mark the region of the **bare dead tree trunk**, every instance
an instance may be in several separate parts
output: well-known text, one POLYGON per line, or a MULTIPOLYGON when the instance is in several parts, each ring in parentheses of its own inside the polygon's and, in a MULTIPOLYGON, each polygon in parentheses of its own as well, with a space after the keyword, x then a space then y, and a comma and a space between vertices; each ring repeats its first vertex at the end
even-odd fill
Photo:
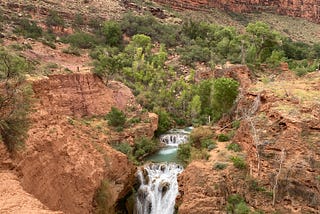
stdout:
POLYGON ((256 150, 256 156, 258 163, 257 162, 258 177, 260 177, 260 170, 261 162, 259 148, 259 141, 260 143, 259 136, 257 134, 256 129, 253 123, 251 118, 248 118, 248 119, 250 123, 254 138, 254 142, 256 150))
POLYGON ((280 155, 279 169, 278 172, 275 177, 275 183, 273 187, 273 197, 272 204, 274 207, 275 203, 276 197, 276 192, 278 185, 278 180, 281 173, 283 163, 285 159, 285 150, 286 149, 282 148, 280 155))
POLYGON ((258 163, 257 162, 258 178, 260 175, 261 162, 259 148, 260 142, 259 135, 258 137, 257 131, 252 120, 252 116, 258 109, 260 105, 261 100, 260 93, 255 99, 251 107, 247 113, 246 115, 246 119, 249 121, 251 128, 253 136, 253 139, 256 151, 256 156, 258 163))

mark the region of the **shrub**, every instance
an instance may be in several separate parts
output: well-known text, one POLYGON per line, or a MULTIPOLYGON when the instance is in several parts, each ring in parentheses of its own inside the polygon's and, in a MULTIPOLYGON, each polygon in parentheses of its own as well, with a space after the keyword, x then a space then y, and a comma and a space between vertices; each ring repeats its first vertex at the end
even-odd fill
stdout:
POLYGON ((49 10, 49 14, 46 19, 46 23, 48 27, 56 26, 60 27, 64 27, 65 26, 65 22, 63 18, 59 15, 57 11, 55 11, 51 10, 50 12, 49 10))
POLYGON ((81 56, 81 52, 80 52, 79 48, 72 46, 70 46, 66 49, 61 50, 63 51, 63 53, 69 54, 77 56, 81 56))
POLYGON ((201 148, 202 147, 202 143, 209 139, 213 137, 213 133, 209 128, 201 127, 197 127, 199 128, 194 128, 190 134, 190 140, 191 144, 197 148, 201 148))
POLYGON ((241 150, 241 148, 239 144, 235 143, 232 143, 228 145, 227 148, 229 150, 231 150, 235 152, 240 152, 241 150))
POLYGON ((225 142, 230 140, 229 136, 224 134, 219 134, 218 137, 218 141, 221 142, 225 142))
POLYGON ((76 14, 73 21, 72 25, 74 29, 78 29, 82 27, 81 26, 85 24, 84 22, 83 15, 81 14, 76 14))
POLYGON ((240 127, 240 121, 238 120, 234 120, 232 123, 232 128, 237 129, 240 127))
POLYGON ((90 56, 94 59, 95 59, 93 63, 94 67, 93 72, 97 75, 107 84, 110 79, 113 78, 114 74, 118 74, 122 70, 123 66, 124 55, 120 54, 119 53, 119 49, 115 47, 110 47, 102 48, 98 47, 91 51, 90 56))
POLYGON ((286 38, 287 39, 283 39, 283 41, 282 48, 284 52, 286 57, 292 59, 299 60, 306 59, 310 53, 310 45, 307 44, 302 42, 295 42, 290 39, 286 38))
POLYGON ((294 69, 294 71, 296 74, 296 75, 300 77, 306 75, 308 73, 308 69, 304 67, 298 67, 294 69))
POLYGON ((124 17, 121 23, 121 27, 122 29, 127 35, 132 36, 138 34, 143 34, 149 36, 154 40, 158 42, 163 43, 167 46, 169 47, 177 44, 178 32, 180 31, 180 27, 176 25, 164 24, 161 23, 157 21, 154 17, 150 15, 144 16, 138 16, 131 14, 133 13, 129 13, 124 16, 124 17))
POLYGON ((99 214, 110 213, 114 213, 113 206, 110 202, 110 198, 112 197, 112 193, 110 189, 110 185, 108 180, 102 180, 100 186, 96 191, 94 196, 93 201, 94 209, 95 207, 94 213, 99 214))
POLYGON ((238 194, 233 194, 227 197, 229 198, 227 199, 228 203, 232 204, 233 205, 238 204, 242 202, 244 202, 244 201, 243 197, 238 194))
POLYGON ((191 150, 190 159, 193 160, 208 160, 210 156, 206 149, 200 149, 192 148, 191 150))
POLYGON ((240 195, 236 194, 233 194, 229 196, 227 200, 228 202, 227 207, 227 211, 228 213, 243 214, 248 214, 250 211, 250 209, 246 204, 244 200, 240 195))
POLYGON ((192 66, 194 62, 209 62, 211 54, 210 49, 207 47, 205 47, 205 48, 198 45, 190 45, 192 46, 187 46, 183 48, 180 49, 179 52, 181 56, 180 60, 181 60, 183 64, 187 65, 192 66))
POLYGON ((141 118, 139 117, 135 117, 131 118, 129 121, 128 119, 128 123, 133 124, 140 123, 141 122, 141 118))
POLYGON ((18 25, 16 29, 15 28, 15 33, 17 33, 24 36, 26 38, 31 38, 36 39, 42 36, 43 31, 42 30, 35 22, 27 20, 28 19, 18 19, 17 21, 17 25, 18 25))
POLYGON ((244 159, 240 157, 236 156, 234 156, 230 158, 233 163, 234 166, 239 169, 244 169, 246 168, 246 164, 244 159))
POLYGON ((111 21, 107 21, 103 23, 102 30, 102 34, 105 38, 106 44, 112 46, 118 46, 121 42, 122 36, 122 32, 120 26, 117 22, 111 21))
POLYGON ((217 148, 217 146, 215 142, 214 144, 210 144, 207 148, 209 152, 210 151, 216 148, 217 148))
POLYGON ((50 47, 50 48, 55 49, 56 49, 56 46, 54 42, 46 40, 47 39, 45 39, 41 41, 42 43, 43 44, 50 47))
POLYGON ((121 126, 117 126, 119 127, 116 127, 115 131, 117 132, 121 132, 125 129, 121 126))
POLYGON ((94 47, 97 43, 97 39, 92 35, 88 33, 82 32, 78 32, 71 35, 70 35, 63 39, 64 42, 69 43, 73 46, 78 48, 87 49, 94 47))
POLYGON ((105 118, 108 120, 108 125, 110 125, 114 127, 123 127, 126 121, 126 116, 124 112, 114 107, 112 107, 110 112, 107 114, 105 118))
POLYGON ((234 212, 237 214, 249 214, 250 210, 250 209, 245 202, 241 202, 235 206, 235 208, 234 212))
POLYGON ((99 17, 94 17, 90 19, 88 24, 90 28, 91 27, 92 28, 94 33, 100 34, 101 32, 101 30, 103 19, 102 19, 99 17))
POLYGON ((210 151, 216 148, 216 143, 211 139, 204 139, 206 140, 202 140, 201 143, 201 148, 204 148, 209 150, 210 151))
POLYGON ((222 163, 218 162, 214 164, 213 169, 217 170, 221 170, 225 169, 228 165, 227 163, 222 163))
POLYGON ((130 143, 124 142, 115 144, 111 145, 117 150, 128 156, 132 155, 133 149, 129 144, 130 143))
POLYGON ((151 140, 145 137, 143 137, 135 140, 134 151, 134 155, 137 159, 145 155, 146 154, 150 154, 154 152, 158 149, 159 145, 159 142, 156 140, 151 140))
POLYGON ((191 148, 192 148, 190 144, 191 143, 187 143, 183 144, 180 144, 178 148, 177 155, 180 160, 184 163, 185 163, 185 164, 189 162, 191 155, 191 148))
POLYGON ((249 190, 252 191, 257 191, 264 192, 266 191, 265 188, 260 186, 257 180, 256 180, 252 178, 251 177, 248 181, 249 186, 249 190))

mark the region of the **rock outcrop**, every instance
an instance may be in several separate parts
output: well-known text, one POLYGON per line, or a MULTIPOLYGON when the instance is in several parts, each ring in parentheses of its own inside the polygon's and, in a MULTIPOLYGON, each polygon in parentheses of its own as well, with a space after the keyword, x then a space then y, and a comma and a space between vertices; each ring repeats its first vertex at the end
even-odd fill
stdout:
POLYGON ((23 213, 28 213, 33 214, 31 213, 44 214, 62 214, 62 212, 57 212, 51 211, 44 205, 38 200, 28 193, 24 191, 21 185, 17 176, 12 173, 8 171, 2 171, 0 174, 0 210, 2 214, 23 213))
POLYGON ((179 207, 179 213, 225 213, 228 195, 237 194, 243 197, 246 203, 251 209, 260 210, 270 213, 277 211, 281 213, 319 213, 320 205, 320 197, 319 190, 320 182, 319 178, 320 170, 320 137, 319 133, 320 127, 320 108, 318 95, 320 84, 320 72, 315 72, 299 80, 286 75, 279 75, 280 80, 274 82, 264 83, 260 82, 253 84, 243 92, 243 96, 239 101, 237 110, 238 118, 242 118, 241 123, 234 136, 232 142, 240 145, 243 151, 237 153, 226 149, 227 143, 217 143, 218 148, 210 152, 211 158, 207 161, 193 161, 179 177, 179 188, 181 195, 178 199, 179 207), (240 170, 235 168, 230 160, 231 156, 241 156, 246 160, 247 170, 240 170), (215 169, 215 163, 225 163, 225 169, 215 169), (272 192, 275 187, 275 194, 275 206, 272 205, 272 192))
POLYGON ((45 116, 59 115, 81 117, 85 116, 102 115, 108 113, 113 105, 114 106, 124 111, 126 107, 134 105, 135 100, 133 95, 129 88, 118 82, 110 81, 107 88, 104 84, 98 77, 93 75, 90 73, 73 73, 75 74, 60 75, 62 74, 52 75, 48 78, 44 78, 33 81, 33 89, 35 94, 35 98, 39 100, 36 117, 42 117, 38 119, 43 119, 42 115, 45 116))
POLYGON ((226 196, 220 189, 221 185, 219 186, 220 183, 223 184, 223 177, 219 175, 219 174, 212 170, 211 164, 207 164, 203 161, 194 161, 186 168, 178 178, 180 195, 177 199, 179 207, 179 213, 184 214, 213 214, 224 213, 223 210, 226 204, 226 196))
POLYGON ((207 10, 211 8, 216 8, 237 13, 254 12, 264 11, 265 12, 272 12, 277 13, 282 15, 286 15, 296 17, 301 17, 320 24, 320 4, 319 0, 301 0, 303 1, 295 0, 270 0, 266 1, 260 0, 246 0, 248 1, 233 0, 229 1, 225 0, 217 0, 219 1, 211 0, 203 0, 199 1, 185 0, 176 0, 172 1, 162 0, 154 0, 154 1, 162 4, 166 4, 170 5, 174 8, 179 9, 202 10, 207 10))
MULTIPOLYGON (((108 183, 108 192, 113 196, 108 199, 108 209, 116 205, 117 201, 122 198, 130 191, 135 180, 136 167, 131 163, 125 155, 115 150, 108 145, 108 141, 111 137, 112 132, 101 132, 101 127, 89 126, 84 122, 85 118, 99 117, 108 113, 113 106, 125 111, 131 108, 140 111, 141 107, 136 103, 133 95, 129 88, 120 83, 111 81, 107 88, 100 79, 90 73, 65 74, 54 75, 36 80, 32 80, 34 95, 34 109, 30 116, 31 124, 29 131, 29 136, 25 144, 25 148, 14 157, 13 162, 22 187, 29 193, 33 195, 51 210, 61 211, 65 213, 92 213, 94 208, 93 198, 102 181, 108 183)), ((137 124, 138 128, 134 127, 132 132, 122 135, 133 139, 142 135, 152 136, 154 131, 157 127, 157 115, 150 113, 146 113, 146 120, 141 124, 137 124), (139 134, 134 132, 134 130, 140 130, 139 134)), ((0 158, 1 163, 8 162, 8 157, 0 158)))
POLYGON ((256 113, 248 115, 247 119, 243 120, 234 138, 235 141, 241 145, 243 149, 247 151, 247 161, 250 168, 250 175, 269 185, 270 189, 273 187, 275 180, 275 175, 279 172, 281 159, 283 159, 281 173, 279 174, 276 201, 281 204, 287 211, 304 213, 306 212, 315 213, 320 207, 319 181, 317 176, 320 172, 318 167, 320 162, 319 146, 320 135, 317 133, 319 129, 320 119, 319 111, 320 107, 317 96, 319 84, 320 74, 315 72, 312 76, 297 80, 291 78, 267 84, 255 84, 239 105, 240 109, 242 104, 256 95, 256 100, 260 100, 256 113))

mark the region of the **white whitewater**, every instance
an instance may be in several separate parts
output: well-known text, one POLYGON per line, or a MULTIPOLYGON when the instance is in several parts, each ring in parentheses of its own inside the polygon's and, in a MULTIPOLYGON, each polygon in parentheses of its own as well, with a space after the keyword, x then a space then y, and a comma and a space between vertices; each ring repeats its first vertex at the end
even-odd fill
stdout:
POLYGON ((167 145, 168 146, 173 146, 178 147, 179 143, 180 144, 186 143, 189 139, 189 136, 190 134, 191 128, 189 128, 190 130, 180 129, 178 129, 172 130, 165 134, 160 136, 160 142, 167 145))
POLYGON ((183 171, 183 167, 177 164, 173 163, 166 163, 154 164, 150 164, 145 166, 138 171, 138 178, 141 184, 137 194, 136 210, 138 214, 174 214, 175 199, 178 194, 178 185, 177 178, 178 174, 183 171))
MULTIPOLYGON (((183 171, 183 167, 175 163, 168 163, 153 163, 145 165, 138 170, 138 179, 140 183, 140 186, 137 193, 136 202, 136 214, 173 214, 174 212, 175 200, 178 194, 178 185, 177 176, 183 171)), ((182 144, 188 142, 190 133, 193 127, 189 127, 185 129, 174 129, 165 134, 160 136, 160 142, 167 146, 163 148, 155 155, 162 157, 164 162, 171 155, 177 152, 179 144, 182 144)), ((156 159, 148 159, 152 161, 156 159)))

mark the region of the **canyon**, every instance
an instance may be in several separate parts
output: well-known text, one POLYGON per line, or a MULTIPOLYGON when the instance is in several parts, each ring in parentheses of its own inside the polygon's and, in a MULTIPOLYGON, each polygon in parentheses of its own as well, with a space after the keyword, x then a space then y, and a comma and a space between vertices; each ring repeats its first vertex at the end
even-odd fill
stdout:
MULTIPOLYGON (((99 208, 99 191, 108 197, 103 199, 106 213, 112 213, 121 200, 122 208, 129 204, 124 202, 137 186, 137 167, 128 156, 112 147, 125 142, 132 146, 139 137, 153 138, 158 126, 159 118, 157 114, 146 111, 136 100, 135 93, 123 83, 111 80, 106 83, 99 77, 91 73, 93 64, 88 50, 80 50, 81 56, 63 52, 70 46, 60 41, 62 36, 74 32, 70 24, 79 11, 84 14, 87 24, 90 18, 119 19, 125 11, 125 1, 99 0, 58 2, 54 0, 40 1, 4 1, 0 3, 7 17, 29 17, 29 13, 33 20, 40 20, 39 25, 45 29, 45 19, 51 9, 62 9, 58 11, 66 21, 66 27, 57 34, 54 49, 44 44, 43 40, 24 38, 13 33, 10 25, 4 25, 2 46, 21 48, 19 54, 35 64, 35 73, 27 75, 27 81, 33 88, 33 100, 28 137, 23 148, 17 152, 9 153, 0 139, 0 212, 5 214, 14 213, 95 213, 99 208), (105 115, 110 112, 112 106, 125 112, 129 119, 140 119, 119 131, 107 125, 105 115)), ((208 160, 194 160, 182 171, 179 166, 170 182, 174 182, 174 188, 179 187, 179 192, 175 206, 171 203, 177 192, 161 205, 169 207, 168 214, 175 208, 180 214, 224 213, 228 204, 228 197, 233 194, 240 194, 252 211, 262 210, 266 213, 318 213, 320 206, 320 134, 320 107, 319 103, 320 77, 319 71, 311 72, 300 78, 296 77, 290 69, 287 63, 280 63, 277 69, 266 68, 262 64, 262 74, 256 74, 249 66, 227 64, 213 68, 198 62, 195 71, 195 84, 204 79, 226 77, 235 78, 240 84, 240 93, 232 112, 217 123, 208 127, 214 136, 212 140, 216 141, 218 135, 233 133, 232 138, 227 142, 217 142, 217 148, 210 151, 208 160), (243 170, 238 169, 231 164, 230 157, 236 155, 243 157, 247 168, 243 170), (236 143, 243 149, 239 154, 225 148, 232 143, 236 143), (278 182, 274 206, 272 192, 276 181, 278 182), (226 164, 226 169, 218 170, 213 167, 220 163, 226 164), (230 126, 232 121, 239 121, 239 126, 236 130, 230 126)), ((270 0, 266 1, 254 0, 245 1, 181 0, 172 1, 162 0, 153 1, 180 10, 192 10, 201 13, 217 8, 233 15, 247 13, 268 12, 295 17, 300 17, 320 24, 320 0, 270 0)), ((188 68, 179 64, 177 55, 173 52, 171 58, 178 61, 167 67, 183 67, 176 76, 188 81, 188 68)), ((169 135, 165 138, 159 139, 165 144, 178 144, 186 141, 186 136, 169 135)), ((140 176, 140 183, 145 183, 144 187, 148 192, 152 192, 153 178, 162 177, 156 174, 144 180, 140 176)), ((170 185, 158 184, 157 198, 162 198, 170 185)), ((139 209, 147 212, 154 201, 145 201, 142 197, 139 209)), ((169 16, 157 5, 145 11, 160 11, 160 15, 169 16)), ((136 4, 133 8, 140 12, 145 9, 136 4)), ((169 18, 180 20, 172 13, 169 18)), ((157 167, 153 167, 155 171, 160 171, 157 167)), ((140 196, 146 196, 142 190, 140 196)))

